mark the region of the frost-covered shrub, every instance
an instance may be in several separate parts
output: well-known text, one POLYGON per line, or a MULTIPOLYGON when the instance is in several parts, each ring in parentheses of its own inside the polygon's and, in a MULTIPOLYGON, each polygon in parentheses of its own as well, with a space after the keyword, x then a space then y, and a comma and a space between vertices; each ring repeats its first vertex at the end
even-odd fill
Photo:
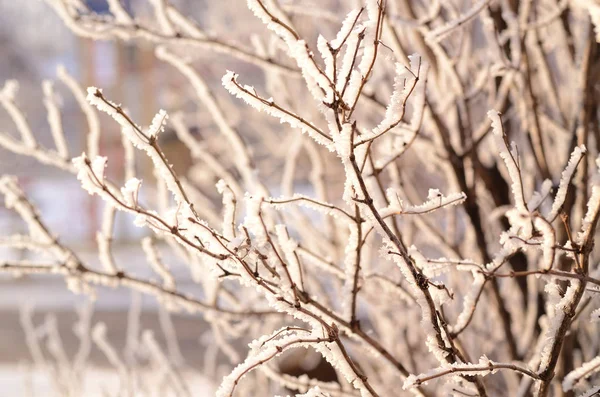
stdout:
MULTIPOLYGON (((97 287, 123 287, 153 296, 169 311, 195 313, 211 325, 215 348, 229 359, 228 372, 218 386, 217 396, 249 395, 290 390, 309 396, 479 395, 548 396, 581 389, 587 397, 597 392, 600 340, 597 326, 598 256, 593 247, 600 210, 598 101, 599 51, 594 32, 599 6, 592 1, 426 1, 378 0, 309 3, 271 0, 247 0, 253 22, 230 11, 229 24, 213 34, 165 0, 149 0, 150 13, 136 14, 116 0, 109 0, 110 15, 97 16, 78 1, 47 0, 75 34, 95 40, 121 40, 154 46, 156 57, 175 69, 190 85, 180 94, 192 96, 215 129, 216 139, 203 141, 190 133, 190 110, 158 110, 148 127, 138 124, 124 106, 111 102, 111 93, 92 86, 84 91, 63 68, 57 75, 74 96, 87 120, 87 144, 82 155, 65 138, 59 105, 50 82, 42 84, 54 149, 42 147, 15 101, 18 84, 9 80, 0 93, 0 103, 14 122, 17 134, 1 133, 0 146, 74 175, 89 194, 105 202, 104 218, 96 239, 101 268, 90 266, 53 234, 12 176, 0 179, 6 207, 17 212, 29 227, 29 235, 6 238, 7 246, 43 253, 45 260, 4 261, 0 271, 17 275, 41 273, 63 277, 72 292, 93 295, 97 287), (113 222, 116 214, 129 214, 133 223, 150 233, 140 242, 157 280, 137 277, 112 255, 113 222), (281 372, 276 362, 289 351, 302 348, 315 352, 336 371, 338 383, 281 372), (101 156, 98 144, 101 128, 98 111, 110 115, 122 133, 125 157, 122 181, 109 179, 105 170, 115 158, 101 156), (184 172, 176 173, 160 144, 166 128, 174 129, 196 163, 184 172), (164 262, 157 245, 178 255, 198 287, 192 295, 180 288, 181 281, 164 262), (223 57, 221 87, 205 79, 195 56, 209 52, 223 57), (156 181, 142 182, 136 156, 148 157, 156 181), (237 43, 227 34, 254 22, 251 39, 237 43), (253 338, 244 359, 232 341, 253 338), (243 82, 248 80, 259 81, 256 88, 243 82)), ((195 394, 149 332, 141 339, 177 394, 195 394)), ((123 390, 136 393, 129 366, 110 345, 104 325, 98 324, 90 336, 120 374, 123 390)))

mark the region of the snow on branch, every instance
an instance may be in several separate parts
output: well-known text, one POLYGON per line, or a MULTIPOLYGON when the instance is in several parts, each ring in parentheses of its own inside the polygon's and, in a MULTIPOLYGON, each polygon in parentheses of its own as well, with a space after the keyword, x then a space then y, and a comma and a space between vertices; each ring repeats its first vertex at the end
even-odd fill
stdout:
MULTIPOLYGON (((591 194, 587 202, 587 211, 583 220, 581 230, 576 237, 576 243, 580 246, 585 246, 589 247, 592 245, 593 237, 600 215, 600 182, 597 178, 592 185, 591 194)), ((597 172, 600 172, 600 157, 596 158, 597 172)))
POLYGON ((364 10, 364 8, 351 10, 346 16, 346 17, 342 23, 342 25, 335 38, 329 43, 334 51, 339 51, 346 42, 350 36, 352 31, 357 24, 358 19, 364 10))
POLYGON ((67 145, 64 134, 60 112, 54 92, 53 83, 50 81, 44 81, 43 85, 44 97, 45 95, 44 101, 47 111, 47 116, 48 122, 57 151, 60 156, 67 159, 69 156, 67 145))
POLYGON ((538 375, 530 369, 512 364, 494 362, 490 360, 484 355, 480 359, 478 363, 469 363, 465 364, 459 363, 440 367, 419 375, 411 375, 405 380, 403 388, 407 389, 424 384, 432 380, 449 375, 480 376, 484 376, 495 373, 499 370, 505 369, 515 371, 534 379, 539 379, 538 375))
POLYGON ((568 163, 561 175, 558 189, 550 213, 546 216, 550 221, 554 220, 558 215, 564 204, 566 197, 568 188, 573 178, 575 172, 584 155, 586 154, 587 150, 585 145, 575 147, 571 155, 568 163))
POLYGON ((167 290, 175 290, 175 280, 173 274, 169 270, 166 264, 161 259, 158 251, 152 238, 150 237, 146 237, 141 240, 142 247, 150 264, 155 272, 162 278, 163 282, 163 287, 167 290))
POLYGON ((68 74, 67 70, 61 66, 57 70, 57 75, 61 82, 67 86, 76 100, 86 119, 88 126, 86 148, 86 152, 90 158, 94 158, 98 155, 100 132, 100 124, 97 113, 92 106, 86 99, 86 93, 72 76, 68 74))
POLYGON ((19 88, 18 82, 14 80, 8 80, 0 91, 0 103, 11 117, 16 126, 19 133, 20 133, 22 142, 29 148, 35 148, 37 144, 30 127, 23 113, 16 105, 14 101, 19 88))
POLYGON ((222 78, 222 85, 233 95, 244 100, 248 104, 259 111, 263 111, 271 116, 279 118, 281 123, 286 123, 293 128, 297 128, 306 133, 318 143, 329 147, 332 138, 310 122, 288 110, 278 105, 272 98, 264 99, 257 94, 253 87, 245 85, 241 86, 237 81, 238 75, 229 70, 222 78))
POLYGON ((553 187, 552 180, 546 179, 542 184, 540 190, 533 193, 530 199, 527 203, 527 207, 528 211, 532 212, 538 210, 547 197, 548 198, 553 187))
POLYGON ((470 287, 469 291, 464 295, 463 304, 463 308, 456 320, 455 324, 450 327, 450 332, 455 335, 461 333, 468 325, 471 320, 486 282, 485 276, 480 271, 472 271, 473 278, 474 280, 470 287))
POLYGON ((232 240, 235 238, 236 210, 236 206, 237 202, 234 193, 224 180, 220 179, 217 184, 217 190, 221 193, 223 197, 222 201, 223 201, 224 210, 223 221, 223 234, 225 238, 232 240))
MULTIPOLYGON (((325 72, 321 70, 307 44, 298 34, 291 25, 290 20, 281 12, 273 1, 253 0, 248 0, 248 6, 253 13, 257 17, 271 30, 283 39, 287 46, 289 56, 295 60, 303 75, 308 84, 313 83, 317 85, 324 93, 322 98, 317 97, 317 99, 323 99, 329 101, 333 99, 333 84, 325 72)), ((313 93, 317 92, 313 89, 313 93)))
POLYGON ((195 214, 190 206, 184 207, 185 211, 178 213, 179 218, 172 221, 168 221, 160 217, 155 211, 144 209, 137 200, 141 183, 137 178, 128 181, 120 192, 111 184, 106 181, 104 174, 106 163, 106 157, 97 157, 92 161, 84 154, 72 160, 78 172, 77 176, 85 190, 92 195, 98 195, 109 204, 122 211, 136 214, 135 225, 140 226, 148 226, 159 235, 172 235, 185 246, 201 253, 217 259, 225 259, 229 253, 217 235, 202 221, 197 221, 195 214), (207 250, 203 245, 211 241, 216 251, 207 250), (195 241, 199 240, 199 244, 195 241))
POLYGON ((244 362, 237 366, 230 374, 225 377, 216 393, 216 397, 232 397, 238 383, 250 372, 280 355, 285 351, 291 348, 302 347, 306 348, 311 347, 315 344, 326 342, 328 338, 311 337, 307 337, 303 335, 292 335, 286 336, 263 343, 260 350, 251 352, 244 362))
MULTIPOLYGON (((0 192, 4 197, 4 206, 8 209, 14 210, 26 224, 29 230, 29 235, 33 241, 43 244, 50 244, 50 251, 60 260, 70 260, 69 255, 63 250, 53 244, 56 238, 39 220, 41 215, 38 210, 27 200, 23 191, 19 186, 15 177, 3 176, 0 179, 0 192)), ((72 265, 71 260, 68 265, 72 265)))
POLYGON ((101 230, 98 231, 96 235, 96 240, 98 247, 98 253, 100 261, 107 273, 114 274, 118 272, 111 249, 113 237, 113 227, 116 210, 114 206, 106 202, 103 212, 101 230))
POLYGON ((516 209, 520 212, 526 212, 527 210, 524 194, 520 168, 519 163, 518 152, 515 144, 513 143, 509 146, 499 113, 494 110, 490 110, 487 114, 491 121, 493 133, 496 139, 496 143, 499 153, 507 168, 510 178, 512 182, 511 187, 516 209))
POLYGON ((163 131, 168 117, 167 113, 162 109, 155 115, 149 128, 144 130, 132 121, 132 120, 123 110, 120 106, 106 99, 103 95, 101 90, 95 87, 89 87, 88 90, 87 100, 101 111, 105 112, 121 125, 123 134, 129 139, 134 146, 141 150, 145 151, 148 156, 152 161, 155 168, 165 182, 169 190, 173 195, 177 204, 189 204, 189 201, 178 177, 173 170, 159 146, 157 141, 159 133, 163 131))
POLYGON ((595 310, 590 314, 590 321, 595 322, 600 322, 600 308, 595 310))
POLYGON ((121 0, 107 0, 108 4, 109 10, 114 16, 116 21, 124 25, 130 25, 134 23, 133 19, 129 13, 125 8, 121 2, 121 0))
POLYGON ((270 204, 277 208, 285 209, 285 205, 295 203, 299 205, 338 219, 346 219, 354 220, 353 216, 343 209, 330 203, 322 202, 317 199, 296 193, 291 197, 269 198, 265 198, 264 202, 270 204))
MULTIPOLYGON (((424 88, 428 66, 427 64, 423 64, 420 56, 414 54, 409 56, 410 64, 410 68, 400 64, 396 64, 396 77, 394 81, 394 89, 385 113, 385 117, 371 133, 365 134, 358 139, 355 144, 359 145, 373 140, 392 130, 403 121, 406 110, 407 101, 415 91, 417 85, 420 81, 424 95, 424 88)), ((412 117, 417 120, 420 118, 419 113, 423 110, 417 106, 412 117)))
POLYGON ((388 189, 387 196, 390 205, 379 212, 383 218, 392 215, 416 215, 430 213, 446 207, 462 204, 467 198, 465 192, 453 193, 447 196, 443 195, 438 189, 429 189, 427 201, 422 204, 413 206, 409 205, 404 205, 402 201, 393 189, 388 189))
MULTIPOLYGON (((564 336, 568 325, 582 296, 583 290, 583 282, 572 279, 563 296, 560 295, 561 292, 557 284, 549 282, 545 288, 549 295, 548 305, 549 309, 549 323, 547 328, 543 334, 544 336, 542 348, 540 354, 538 373, 545 373, 556 364, 564 336)), ((547 379, 542 379, 539 383, 539 389, 542 390, 547 386, 547 379)))
POLYGON ((577 383, 583 380, 597 372, 600 371, 600 356, 598 356, 593 359, 583 364, 579 367, 572 371, 567 374, 563 380, 562 385, 564 391, 569 391, 573 389, 577 383))
POLYGON ((580 8, 588 12, 594 26, 594 30, 596 34, 596 41, 600 43, 600 6, 595 1, 589 0, 576 0, 572 2, 576 8, 580 8))
POLYGON ((543 258, 544 264, 545 262, 544 270, 547 271, 551 270, 554 264, 555 256, 556 233, 550 222, 540 216, 534 217, 534 225, 537 230, 542 234, 542 242, 541 247, 543 258))

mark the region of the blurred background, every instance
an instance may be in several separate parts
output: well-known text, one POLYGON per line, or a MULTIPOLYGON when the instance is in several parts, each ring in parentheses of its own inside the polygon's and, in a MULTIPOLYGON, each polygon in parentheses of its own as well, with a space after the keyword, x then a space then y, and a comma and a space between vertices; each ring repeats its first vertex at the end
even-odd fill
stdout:
MULTIPOLYGON (((181 90, 185 82, 178 73, 155 58, 153 47, 117 41, 95 41, 74 36, 48 4, 39 0, 16 1, 0 0, 0 85, 13 78, 21 85, 15 102, 25 113, 35 135, 42 145, 53 147, 44 106, 41 84, 44 79, 56 80, 56 69, 61 64, 84 87, 92 85, 103 88, 110 100, 124 104, 137 121, 147 125, 159 108, 190 108, 191 95, 172 95, 181 90)), ((85 295, 76 295, 69 291, 61 277, 23 277, 19 279, 0 275, 0 392, 2 396, 53 395, 52 372, 36 372, 32 365, 32 347, 26 339, 26 330, 49 335, 57 331, 65 351, 72 356, 79 348, 79 341, 73 329, 84 313, 90 314, 92 323, 105 322, 109 325, 107 337, 116 349, 128 349, 127 332, 129 310, 139 310, 140 328, 154 330, 156 339, 166 346, 165 331, 177 332, 179 346, 169 346, 172 359, 181 360, 182 351, 187 364, 201 367, 203 356, 197 352, 210 341, 205 338, 206 326, 198 317, 161 313, 155 301, 124 290, 98 290, 97 300, 92 304, 85 295)), ((0 174, 17 174, 21 186, 43 215, 44 220, 63 243, 78 252, 84 261, 95 267, 100 265, 95 253, 95 239, 104 205, 83 191, 74 176, 43 165, 28 157, 15 155, 0 147, 0 174)), ((151 277, 138 239, 148 232, 134 226, 128 216, 116 216, 114 255, 134 274, 141 277, 151 277)), ((63 85, 56 84, 64 124, 70 151, 74 156, 83 151, 86 125, 78 105, 63 85)), ((114 392, 118 384, 117 375, 101 352, 92 348, 90 359, 93 368, 86 372, 86 395, 101 395, 105 392, 114 392)), ((118 125, 101 114, 101 154, 114 159, 108 172, 120 175, 119 160, 123 152, 118 125)), ((15 213, 0 205, 0 240, 14 233, 26 233, 26 226, 15 213)), ((178 169, 189 167, 189 152, 166 134, 163 147, 178 169)), ((180 8, 210 30, 213 19, 202 20, 209 8, 203 0, 178 1, 180 8)), ((218 56, 210 55, 214 62, 202 71, 209 81, 221 82, 218 69, 224 70, 218 56)), ((138 16, 150 11, 147 2, 125 0, 124 5, 138 16)), ((7 113, 0 109, 0 130, 15 133, 15 127, 7 113)), ((0 244, 0 261, 20 258, 23 252, 6 248, 0 244)), ((107 2, 99 0, 87 0, 88 7, 100 14, 108 12, 107 2)), ((213 386, 210 380, 195 376, 196 390, 210 391, 213 386)), ((170 262, 175 274, 189 280, 182 267, 170 262)), ((211 127, 201 123, 203 117, 200 111, 197 123, 207 135, 211 127)), ((138 169, 143 179, 146 168, 142 164, 138 169)), ((41 337, 42 345, 50 344, 50 338, 41 337)), ((48 358, 52 358, 51 350, 41 352, 48 358)), ((176 261, 175 257, 166 256, 165 261, 176 261)))

